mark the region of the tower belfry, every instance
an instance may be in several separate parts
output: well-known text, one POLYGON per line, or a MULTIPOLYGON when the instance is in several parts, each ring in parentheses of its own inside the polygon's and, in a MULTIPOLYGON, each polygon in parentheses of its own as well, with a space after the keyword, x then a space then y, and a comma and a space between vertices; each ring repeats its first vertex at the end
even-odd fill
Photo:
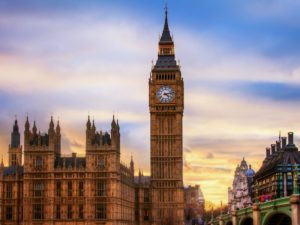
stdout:
POLYGON ((152 218, 153 224, 184 224, 184 212, 183 185, 182 130, 182 124, 184 104, 184 84, 179 65, 177 63, 175 58, 174 43, 170 32, 168 20, 168 11, 166 6, 165 11, 165 18, 163 31, 158 44, 158 57, 156 62, 152 69, 149 81, 149 101, 151 136, 150 142, 151 154, 151 176, 152 218))

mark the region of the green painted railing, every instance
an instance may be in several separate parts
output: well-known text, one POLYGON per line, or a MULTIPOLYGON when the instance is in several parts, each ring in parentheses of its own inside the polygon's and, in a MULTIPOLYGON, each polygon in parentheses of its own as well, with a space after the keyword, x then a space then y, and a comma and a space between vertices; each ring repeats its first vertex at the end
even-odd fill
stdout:
POLYGON ((252 217, 252 207, 246 207, 248 208, 244 208, 237 211, 237 215, 238 217, 242 217, 247 216, 252 217))
POLYGON ((278 207, 283 207, 288 206, 291 204, 289 203, 290 197, 284 197, 282 198, 281 198, 270 201, 260 204, 260 208, 262 212, 263 211, 267 210, 271 208, 278 207))
MULTIPOLYGON (((285 197, 281 198, 266 202, 262 203, 260 203, 260 209, 264 216, 270 213, 275 210, 278 211, 286 212, 286 214, 289 214, 290 204, 289 199, 290 201, 290 197, 285 197)), ((237 213, 238 221, 243 218, 246 217, 252 217, 252 207, 248 207, 246 208, 245 208, 237 210, 237 213)), ((223 221, 224 219, 224 224, 225 224, 230 221, 231 221, 231 214, 223 214, 222 217, 223 221)), ((218 217, 214 219, 212 224, 214 225, 218 225, 219 223, 219 218, 221 217, 218 217)))

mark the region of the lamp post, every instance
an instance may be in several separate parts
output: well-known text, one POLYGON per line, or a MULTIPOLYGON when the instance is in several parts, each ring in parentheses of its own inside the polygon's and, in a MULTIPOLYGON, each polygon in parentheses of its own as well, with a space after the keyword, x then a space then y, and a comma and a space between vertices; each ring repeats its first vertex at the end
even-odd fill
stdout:
POLYGON ((211 215, 211 224, 213 224, 214 217, 213 212, 213 208, 212 206, 211 215))
POLYGON ((220 203, 220 212, 219 225, 224 225, 224 222, 222 214, 223 213, 222 210, 222 200, 220 203))

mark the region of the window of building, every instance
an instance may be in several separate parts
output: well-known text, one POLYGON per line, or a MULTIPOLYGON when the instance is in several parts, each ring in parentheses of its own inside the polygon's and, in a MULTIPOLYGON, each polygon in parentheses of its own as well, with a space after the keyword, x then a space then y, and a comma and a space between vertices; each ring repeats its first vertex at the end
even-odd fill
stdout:
POLYGON ((159 218, 163 218, 163 214, 164 215, 163 209, 159 209, 158 214, 159 218))
POLYGON ((43 161, 41 156, 37 156, 35 162, 35 167, 38 168, 42 168, 43 166, 43 161))
POLYGON ((17 158, 16 154, 12 154, 12 165, 16 165, 17 163, 17 158))
POLYGON ((72 196, 72 181, 68 181, 68 190, 67 188, 68 192, 68 196, 72 196))
MULTIPOLYGON (((168 201, 171 202, 173 201, 173 191, 169 191, 168 194, 168 201)), ((194 197, 191 198, 194 199, 194 197)))
POLYGON ((57 181, 56 184, 56 196, 61 196, 61 181, 57 181))
POLYGON ((13 188, 12 183, 7 183, 6 186, 6 198, 12 198, 13 192, 13 188))
POLYGON ((95 214, 95 218, 98 219, 106 219, 106 205, 102 203, 100 204, 96 204, 95 214))
POLYGON ((42 204, 34 204, 33 207, 33 219, 38 220, 39 220, 43 219, 44 215, 43 206, 42 204))
POLYGON ((144 221, 148 221, 149 219, 149 210, 148 209, 144 209, 144 221))
POLYGON ((72 219, 72 213, 73 215, 72 209, 72 205, 68 205, 67 208, 67 217, 68 219, 72 219))
POLYGON ((161 190, 159 192, 159 198, 160 202, 163 202, 164 200, 164 192, 165 191, 161 190))
POLYGON ((80 219, 84 219, 84 214, 83 205, 79 205, 78 212, 78 218, 80 219))
POLYGON ((37 197, 41 197, 43 196, 44 186, 42 182, 41 181, 37 181, 35 182, 34 183, 34 188, 33 186, 34 196, 37 197))
POLYGON ((149 191, 150 190, 146 189, 144 191, 144 202, 149 202, 150 200, 149 191))
POLYGON ((56 205, 56 219, 61 219, 61 209, 60 205, 56 205))
POLYGON ((105 196, 106 194, 106 184, 104 180, 99 180, 101 181, 97 181, 96 186, 96 196, 105 196))
POLYGON ((84 183, 85 182, 81 181, 79 183, 79 189, 78 187, 79 194, 78 192, 79 196, 84 196, 84 183))
POLYGON ((99 160, 98 158, 98 167, 100 168, 104 168, 105 166, 105 162, 104 158, 100 158, 99 160))
POLYGON ((5 214, 6 221, 7 220, 12 220, 13 218, 13 207, 11 206, 6 206, 5 211, 6 209, 5 214))
POLYGON ((136 209, 135 212, 135 221, 138 221, 139 219, 139 210, 136 209))

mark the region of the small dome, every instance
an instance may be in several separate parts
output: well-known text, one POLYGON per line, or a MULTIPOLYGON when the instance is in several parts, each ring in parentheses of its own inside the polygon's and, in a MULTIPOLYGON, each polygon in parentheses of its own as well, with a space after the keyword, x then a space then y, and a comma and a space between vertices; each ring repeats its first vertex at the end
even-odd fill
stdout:
POLYGON ((250 165, 248 170, 246 172, 246 176, 249 177, 253 177, 255 175, 255 171, 251 168, 251 165, 250 165))

